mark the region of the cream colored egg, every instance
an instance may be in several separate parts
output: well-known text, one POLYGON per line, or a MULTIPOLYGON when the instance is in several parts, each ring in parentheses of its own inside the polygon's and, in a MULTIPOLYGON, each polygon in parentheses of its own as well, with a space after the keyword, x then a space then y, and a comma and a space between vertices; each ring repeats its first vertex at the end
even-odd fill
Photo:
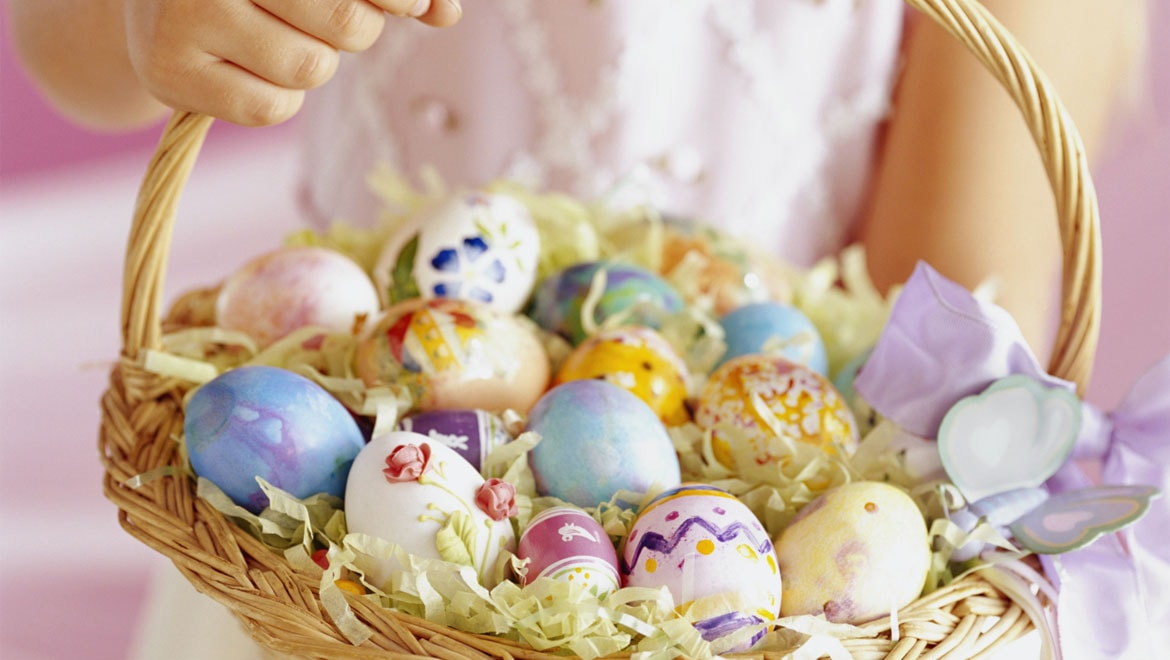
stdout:
POLYGON ((824 614, 829 621, 856 624, 882 617, 913 602, 922 592, 930 563, 930 552, 925 520, 914 500, 896 486, 878 482, 853 482, 830 490, 806 506, 779 536, 776 546, 781 572, 784 577, 781 615, 824 614))

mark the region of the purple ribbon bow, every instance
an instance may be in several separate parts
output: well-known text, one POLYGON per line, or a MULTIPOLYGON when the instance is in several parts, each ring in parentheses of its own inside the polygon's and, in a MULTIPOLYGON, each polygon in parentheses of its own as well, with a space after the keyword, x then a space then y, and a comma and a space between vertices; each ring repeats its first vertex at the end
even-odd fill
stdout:
MULTIPOLYGON (((1153 658, 1170 647, 1170 515, 1170 355, 1140 379, 1116 411, 1108 415, 1084 403, 1082 430, 1073 456, 1081 461, 1100 463, 1102 484, 1147 484, 1163 491, 1142 520, 1118 534, 1108 535, 1082 550, 1044 558, 1047 574, 1060 590, 1057 606, 1058 637, 1064 658, 1153 658)), ((1006 310, 974 298, 971 293, 921 262, 897 299, 889 321, 853 386, 877 411, 909 433, 925 438, 935 438, 943 416, 962 398, 980 393, 999 378, 1024 373, 1048 386, 1075 389, 1073 384, 1045 373, 1024 340, 1017 325, 1006 310)), ((1079 463, 1070 460, 1046 485, 1054 493, 1094 485, 1079 463)))

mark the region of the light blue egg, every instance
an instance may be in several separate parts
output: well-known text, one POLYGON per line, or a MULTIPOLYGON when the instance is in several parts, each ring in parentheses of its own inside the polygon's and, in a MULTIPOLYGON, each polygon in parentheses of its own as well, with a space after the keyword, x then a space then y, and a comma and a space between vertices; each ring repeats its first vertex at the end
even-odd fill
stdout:
POLYGON ((529 461, 539 494, 550 495, 582 507, 591 507, 610 500, 620 489, 644 493, 653 485, 669 488, 679 485, 681 478, 677 454, 663 424, 649 406, 629 391, 602 380, 589 379, 566 382, 548 391, 530 411, 527 429, 539 433, 542 439, 529 453, 529 461))
POLYGON ((190 464, 196 474, 213 482, 237 504, 257 514, 269 504, 256 480, 257 476, 300 499, 322 492, 343 498, 349 469, 365 441, 353 417, 332 395, 311 380, 287 370, 264 366, 249 366, 227 371, 198 389, 190 399, 185 411, 184 432, 190 464))
POLYGON ((775 302, 760 302, 741 306, 724 315, 719 321, 724 331, 727 349, 719 364, 743 355, 762 353, 768 342, 775 337, 786 344, 779 354, 790 360, 807 366, 823 376, 828 377, 828 359, 825 345, 816 327, 805 314, 793 306, 775 302))

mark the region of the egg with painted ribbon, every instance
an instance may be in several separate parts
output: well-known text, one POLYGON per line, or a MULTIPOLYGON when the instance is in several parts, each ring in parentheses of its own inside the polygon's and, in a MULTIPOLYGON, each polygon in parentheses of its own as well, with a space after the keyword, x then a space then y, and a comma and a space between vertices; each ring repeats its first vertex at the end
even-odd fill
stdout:
POLYGON ((479 408, 493 413, 509 409, 525 413, 547 387, 551 369, 547 354, 535 328, 525 318, 500 312, 475 302, 450 299, 413 299, 392 307, 360 343, 355 354, 355 369, 366 385, 397 384, 409 387, 417 410, 479 408))
MULTIPOLYGON (((509 442, 513 439, 499 416, 484 410, 474 409, 424 411, 410 414, 399 421, 398 430, 416 432, 452 449, 483 473, 486 460, 493 450, 509 442)), ((500 474, 485 474, 484 476, 503 476, 500 474)))
POLYGON ((782 580, 774 548, 768 533, 750 509, 727 491, 706 484, 686 483, 660 494, 639 511, 623 546, 621 568, 627 587, 667 587, 674 599, 676 611, 690 619, 715 653, 747 650, 765 635, 781 610, 782 580))
POLYGON ((387 306, 413 298, 449 298, 475 301, 507 313, 517 312, 527 302, 535 283, 540 247, 539 235, 533 219, 525 206, 507 195, 472 192, 452 196, 421 212, 396 231, 383 247, 374 270, 374 276, 384 302, 387 306))

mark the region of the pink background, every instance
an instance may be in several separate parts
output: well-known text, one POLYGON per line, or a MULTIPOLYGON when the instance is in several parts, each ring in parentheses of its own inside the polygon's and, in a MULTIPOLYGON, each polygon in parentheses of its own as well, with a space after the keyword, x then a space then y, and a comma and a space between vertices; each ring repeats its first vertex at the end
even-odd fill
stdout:
MULTIPOLYGON (((0 298, 0 530, 0 656, 7 658, 126 658, 151 572, 160 570, 160 559, 117 528, 115 507, 100 496, 101 467, 95 450, 100 398, 109 361, 116 356, 121 253, 137 184, 159 131, 158 127, 122 136, 95 135, 64 123, 38 98, 16 64, 6 37, 0 45, 0 298)), ((1170 350, 1170 1, 1155 0, 1148 92, 1116 135, 1094 174, 1100 198, 1104 252, 1103 332, 1088 399, 1111 409, 1143 370, 1170 350)), ((293 224, 292 188, 295 132, 287 127, 251 131, 217 123, 188 189, 206 192, 184 198, 185 223, 180 221, 167 285, 170 293, 208 282, 272 242, 293 224)))

